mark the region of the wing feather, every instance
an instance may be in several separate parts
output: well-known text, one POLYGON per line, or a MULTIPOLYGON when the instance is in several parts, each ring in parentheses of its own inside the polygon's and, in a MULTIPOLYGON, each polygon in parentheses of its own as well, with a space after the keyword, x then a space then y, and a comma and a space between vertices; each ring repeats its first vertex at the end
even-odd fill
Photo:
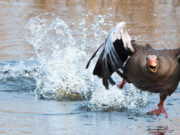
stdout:
POLYGON ((126 24, 125 22, 121 22, 115 26, 111 31, 106 39, 104 44, 104 48, 100 55, 93 72, 94 75, 99 75, 97 76, 102 77, 103 84, 106 88, 107 90, 109 87, 109 83, 113 84, 111 85, 115 84, 115 83, 111 76, 113 72, 115 72, 120 76, 124 78, 123 70, 124 71, 126 70, 124 66, 124 64, 129 57, 133 54, 134 50, 134 49, 131 43, 132 42, 131 38, 128 33, 126 29, 126 24))

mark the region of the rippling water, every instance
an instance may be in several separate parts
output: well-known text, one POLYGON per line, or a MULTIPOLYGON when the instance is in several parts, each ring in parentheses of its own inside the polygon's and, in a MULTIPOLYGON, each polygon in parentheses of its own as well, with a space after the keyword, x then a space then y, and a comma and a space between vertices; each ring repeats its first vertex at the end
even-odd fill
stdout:
MULTIPOLYGON (((166 120, 163 115, 159 117, 146 115, 147 110, 154 109, 159 101, 158 95, 140 91, 132 85, 127 85, 120 91, 116 86, 112 86, 109 91, 105 90, 100 79, 92 75, 93 66, 96 60, 93 60, 89 69, 85 71, 85 66, 93 51, 103 42, 109 31, 114 25, 120 21, 126 21, 129 33, 135 39, 142 44, 149 42, 155 47, 159 48, 163 47, 170 48, 180 46, 180 3, 176 1, 96 1, 92 0, 88 1, 63 1, 59 0, 55 1, 28 1, 0 1, 0 33, 0 54, 1 58, 0 67, 0 93, 1 101, 0 110, 1 116, 0 129, 0 133, 5 134, 106 134, 125 134, 144 134, 179 134, 180 111, 177 106, 180 102, 179 93, 179 87, 176 93, 167 99, 166 103, 166 107, 170 117, 166 120)), ((117 83, 121 80, 117 75, 113 75, 117 83)))

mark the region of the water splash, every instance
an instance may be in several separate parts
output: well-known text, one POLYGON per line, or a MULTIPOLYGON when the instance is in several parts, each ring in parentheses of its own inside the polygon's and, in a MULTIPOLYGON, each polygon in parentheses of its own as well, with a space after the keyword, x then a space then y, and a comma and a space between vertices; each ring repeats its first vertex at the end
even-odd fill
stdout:
POLYGON ((60 100, 69 95, 71 98, 73 94, 79 97, 82 95, 87 95, 88 91, 86 91, 87 87, 86 81, 84 79, 86 75, 84 68, 83 62, 85 62, 85 53, 82 49, 81 51, 78 46, 75 46, 76 43, 74 39, 71 34, 72 33, 68 25, 61 19, 57 17, 52 14, 45 14, 37 16, 31 19, 26 26, 26 33, 25 37, 28 42, 33 45, 33 47, 37 55, 37 59, 40 64, 38 68, 38 72, 35 76, 37 83, 36 93, 40 96, 47 98, 54 98, 60 100))
MULTIPOLYGON (((86 99, 90 101, 88 105, 93 110, 103 110, 110 109, 117 110, 123 108, 131 108, 145 105, 147 102, 147 98, 148 94, 144 92, 141 92, 135 88, 131 85, 127 85, 125 90, 120 90, 115 86, 110 87, 109 91, 105 90, 100 79, 92 75, 92 72, 95 62, 94 60, 89 69, 85 70, 86 64, 92 53, 104 40, 108 33, 105 29, 107 28, 110 29, 112 22, 110 21, 106 21, 106 19, 110 20, 111 15, 99 15, 94 17, 90 11, 89 14, 83 19, 79 21, 74 30, 69 27, 67 23, 60 18, 53 14, 47 13, 31 18, 26 26, 26 32, 25 37, 28 42, 32 45, 35 51, 37 56, 37 60, 39 64, 37 71, 34 75, 37 83, 36 88, 36 96, 46 98, 51 98, 59 100, 63 100, 67 99, 74 100, 86 99), (89 16, 95 19, 89 23, 89 16)), ((119 76, 114 75, 115 81, 119 80, 119 76)))
POLYGON ((28 60, 14 61, 5 61, 0 63, 0 91, 9 92, 10 92, 29 91, 27 92, 32 91, 36 88, 36 82, 34 78, 33 77, 34 73, 36 73, 36 69, 38 66, 38 64, 36 60, 34 59, 26 59, 28 60))
POLYGON ((148 93, 145 93, 141 91, 136 89, 133 85, 127 85, 127 83, 123 90, 118 90, 116 86, 112 87, 110 91, 107 91, 105 92, 102 90, 97 91, 93 93, 92 98, 90 101, 90 102, 93 106, 90 105, 90 108, 93 110, 103 110, 107 111, 112 110, 116 110, 120 111, 124 109, 131 109, 136 108, 145 107, 147 100, 148 93))

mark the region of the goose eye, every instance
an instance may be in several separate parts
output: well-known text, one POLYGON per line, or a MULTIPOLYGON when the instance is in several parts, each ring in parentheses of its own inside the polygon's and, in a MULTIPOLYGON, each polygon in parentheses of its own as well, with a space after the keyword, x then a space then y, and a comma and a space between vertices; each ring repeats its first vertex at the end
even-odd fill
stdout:
POLYGON ((146 59, 148 62, 148 57, 146 59))

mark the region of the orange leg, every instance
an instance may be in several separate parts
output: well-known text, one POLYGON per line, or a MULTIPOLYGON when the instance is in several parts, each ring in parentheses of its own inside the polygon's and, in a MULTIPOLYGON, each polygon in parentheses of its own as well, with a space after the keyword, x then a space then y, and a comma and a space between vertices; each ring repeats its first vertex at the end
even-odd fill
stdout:
POLYGON ((158 116, 159 115, 162 113, 164 114, 167 119, 168 117, 168 115, 164 107, 164 102, 162 99, 158 105, 158 109, 156 109, 147 113, 147 114, 151 115, 154 114, 158 116))
POLYGON ((126 80, 124 78, 120 84, 118 84, 119 89, 120 88, 123 88, 126 82, 126 80))

